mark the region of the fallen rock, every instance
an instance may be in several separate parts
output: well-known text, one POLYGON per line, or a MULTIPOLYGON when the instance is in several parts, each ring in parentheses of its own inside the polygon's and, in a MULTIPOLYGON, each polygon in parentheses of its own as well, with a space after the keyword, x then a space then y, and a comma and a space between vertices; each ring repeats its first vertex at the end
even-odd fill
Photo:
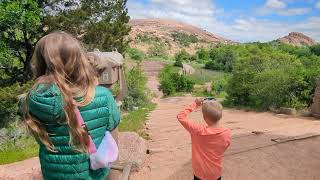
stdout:
POLYGON ((187 64, 183 63, 182 66, 182 70, 183 74, 191 74, 195 73, 195 69, 191 66, 187 64))
POLYGON ((270 107, 269 110, 274 113, 279 114, 292 115, 296 115, 297 113, 297 111, 293 108, 288 108, 282 107, 278 109, 273 107, 270 107))
POLYGON ((279 109, 279 113, 284 114, 290 115, 294 115, 298 113, 297 112, 294 108, 288 108, 282 107, 279 109))

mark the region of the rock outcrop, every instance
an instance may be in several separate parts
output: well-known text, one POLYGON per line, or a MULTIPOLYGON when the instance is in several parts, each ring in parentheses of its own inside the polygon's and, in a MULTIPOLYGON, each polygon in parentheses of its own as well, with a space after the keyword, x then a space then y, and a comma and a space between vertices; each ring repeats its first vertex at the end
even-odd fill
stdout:
POLYGON ((302 33, 296 32, 292 32, 288 35, 278 39, 278 41, 283 43, 288 44, 299 47, 302 46, 311 46, 316 44, 315 40, 307 36, 302 33))
POLYGON ((132 40, 130 44, 131 47, 136 48, 146 53, 147 53, 149 49, 155 43, 153 42, 159 43, 166 48, 168 55, 173 55, 183 49, 190 53, 194 53, 198 49, 202 47, 211 47, 221 43, 226 44, 236 43, 232 41, 219 36, 202 29, 195 26, 175 21, 176 20, 160 19, 133 19, 135 20, 130 20, 129 24, 132 29, 128 37, 132 40), (173 36, 174 33, 178 33, 196 36, 199 41, 190 43, 190 45, 186 46, 180 44, 173 36))

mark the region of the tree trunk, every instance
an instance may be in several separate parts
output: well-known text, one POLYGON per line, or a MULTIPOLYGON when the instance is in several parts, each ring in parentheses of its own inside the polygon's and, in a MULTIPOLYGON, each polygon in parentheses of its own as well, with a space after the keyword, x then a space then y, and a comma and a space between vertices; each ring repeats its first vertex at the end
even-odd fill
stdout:
POLYGON ((32 77, 32 71, 31 62, 33 50, 33 46, 30 39, 28 39, 27 34, 27 33, 25 30, 23 34, 24 36, 24 42, 26 51, 25 58, 23 73, 24 77, 23 78, 23 82, 25 82, 31 79, 32 77))

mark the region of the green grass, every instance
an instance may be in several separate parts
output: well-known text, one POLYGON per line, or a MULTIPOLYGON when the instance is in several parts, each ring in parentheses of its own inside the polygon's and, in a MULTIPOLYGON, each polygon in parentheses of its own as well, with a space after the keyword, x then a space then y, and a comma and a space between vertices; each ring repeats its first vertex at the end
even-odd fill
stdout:
POLYGON ((145 139, 149 139, 149 138, 148 134, 144 131, 143 127, 146 120, 147 120, 147 116, 149 113, 150 112, 154 110, 156 106, 156 104, 150 103, 146 105, 142 107, 141 107, 137 110, 131 112, 123 117, 121 122, 119 126, 119 131, 122 132, 135 132, 145 139))
POLYGON ((218 71, 214 71, 206 69, 199 68, 195 68, 195 74, 187 75, 197 83, 195 84, 205 84, 207 82, 211 82, 218 79, 223 77, 226 73, 218 71))
POLYGON ((9 142, 5 144, 1 145, 0 156, 0 165, 7 164, 15 162, 24 160, 29 158, 38 156, 39 147, 37 143, 33 137, 28 137, 26 138, 22 138, 15 141, 17 142, 9 142))

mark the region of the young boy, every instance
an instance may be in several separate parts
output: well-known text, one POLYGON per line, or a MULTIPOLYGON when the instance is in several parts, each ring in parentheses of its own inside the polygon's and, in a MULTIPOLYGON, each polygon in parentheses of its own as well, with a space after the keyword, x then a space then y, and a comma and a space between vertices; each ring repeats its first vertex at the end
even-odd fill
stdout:
POLYGON ((224 153, 230 144, 231 135, 229 129, 218 127, 218 123, 222 116, 222 105, 218 102, 213 100, 211 101, 205 101, 202 99, 197 99, 189 105, 182 111, 177 115, 177 118, 184 128, 191 134, 192 148, 192 165, 194 176, 194 180, 221 180, 222 168, 222 158, 224 153), (203 118, 207 125, 208 126, 193 123, 187 119, 188 114, 192 112, 202 105, 203 118))

